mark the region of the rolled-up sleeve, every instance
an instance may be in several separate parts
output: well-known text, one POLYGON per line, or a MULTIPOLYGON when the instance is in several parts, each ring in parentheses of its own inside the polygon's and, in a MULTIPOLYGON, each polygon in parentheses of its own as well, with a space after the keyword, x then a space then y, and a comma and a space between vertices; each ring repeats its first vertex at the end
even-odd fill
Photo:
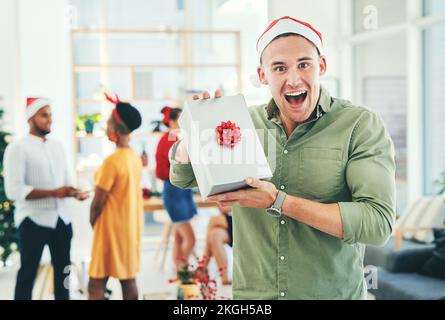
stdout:
POLYGON ((360 243, 380 246, 385 244, 390 237, 395 220, 395 172, 394 149, 392 141, 379 116, 367 111, 362 116, 355 128, 351 137, 349 152, 349 158, 346 169, 346 180, 352 196, 352 202, 343 202, 339 203, 344 235, 343 240, 348 244, 360 243))
POLYGON ((170 168, 169 179, 171 183, 177 187, 184 189, 189 189, 197 187, 197 183, 192 167, 190 163, 186 164, 178 163, 175 159, 175 155, 177 147, 181 141, 179 141, 174 144, 170 150, 169 154, 170 168))
POLYGON ((18 145, 13 143, 8 146, 5 151, 3 163, 4 170, 4 174, 5 192, 7 197, 12 200, 17 201, 24 201, 29 194, 34 188, 31 186, 26 184, 25 178, 26 172, 26 163, 24 150, 18 145))

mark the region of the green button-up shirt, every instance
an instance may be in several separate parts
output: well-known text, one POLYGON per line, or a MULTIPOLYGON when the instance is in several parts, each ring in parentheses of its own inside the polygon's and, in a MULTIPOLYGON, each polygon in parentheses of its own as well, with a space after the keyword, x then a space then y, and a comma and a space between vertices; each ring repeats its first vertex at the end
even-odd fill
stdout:
MULTIPOLYGON (((273 163, 274 172, 272 182, 279 189, 284 190, 287 194, 323 203, 339 203, 344 235, 343 239, 336 238, 286 216, 277 219, 266 214, 265 209, 233 207, 233 294, 235 299, 360 299, 365 297, 366 289, 363 261, 365 244, 382 245, 389 239, 395 219, 395 167, 393 143, 379 116, 365 108, 352 105, 349 101, 332 98, 323 87, 318 104, 310 121, 300 125, 287 137, 276 106, 273 100, 268 104, 249 108, 252 119, 257 129, 263 129, 264 134, 261 138, 266 155, 273 163), (274 144, 273 148, 268 147, 270 143, 274 144)), ((190 164, 179 164, 173 160, 175 147, 171 157, 170 181, 180 188, 196 187, 196 181, 190 164)))

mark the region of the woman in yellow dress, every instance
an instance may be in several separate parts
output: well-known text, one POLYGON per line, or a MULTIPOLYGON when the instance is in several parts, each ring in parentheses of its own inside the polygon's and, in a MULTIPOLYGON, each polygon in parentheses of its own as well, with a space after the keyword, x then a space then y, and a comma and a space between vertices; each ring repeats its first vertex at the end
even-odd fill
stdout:
POLYGON ((105 159, 95 178, 95 195, 90 208, 90 220, 94 234, 89 275, 88 291, 90 300, 105 300, 106 285, 109 277, 119 279, 121 284, 123 297, 126 300, 135 300, 139 297, 135 277, 140 267, 140 258, 143 211, 141 184, 142 165, 140 157, 129 147, 130 133, 141 125, 141 116, 137 109, 127 103, 110 100, 116 104, 111 116, 107 123, 107 137, 116 144, 116 151, 105 159))

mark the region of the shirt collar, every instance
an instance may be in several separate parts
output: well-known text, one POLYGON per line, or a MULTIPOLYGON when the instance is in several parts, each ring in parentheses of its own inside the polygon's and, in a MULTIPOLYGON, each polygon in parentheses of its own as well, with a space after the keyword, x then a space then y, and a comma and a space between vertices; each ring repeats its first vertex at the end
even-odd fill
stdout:
POLYGON ((48 140, 47 138, 45 139, 38 137, 30 133, 28 133, 28 138, 32 140, 32 141, 41 142, 39 143, 44 143, 48 140))
MULTIPOLYGON (((316 120, 323 114, 331 111, 331 98, 330 94, 327 89, 322 86, 320 88, 320 95, 318 103, 313 114, 310 118, 315 117, 316 120)), ((282 123, 282 122, 279 116, 279 110, 274 100, 272 98, 269 103, 266 105, 265 110, 267 118, 272 121, 276 123, 282 123)))

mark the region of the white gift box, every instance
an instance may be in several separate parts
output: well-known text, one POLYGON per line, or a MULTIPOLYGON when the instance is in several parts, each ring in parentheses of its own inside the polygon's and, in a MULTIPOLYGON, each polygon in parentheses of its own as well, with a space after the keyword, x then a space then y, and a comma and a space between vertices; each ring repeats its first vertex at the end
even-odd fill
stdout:
POLYGON ((208 196, 226 192, 233 191, 248 187, 245 182, 245 178, 252 177, 265 180, 272 178, 272 173, 254 125, 250 116, 244 97, 240 95, 211 99, 187 101, 184 106, 183 111, 179 119, 179 123, 201 195, 205 200, 208 196), (233 147, 218 144, 218 139, 216 129, 223 122, 230 121, 240 128, 241 138, 233 147))

